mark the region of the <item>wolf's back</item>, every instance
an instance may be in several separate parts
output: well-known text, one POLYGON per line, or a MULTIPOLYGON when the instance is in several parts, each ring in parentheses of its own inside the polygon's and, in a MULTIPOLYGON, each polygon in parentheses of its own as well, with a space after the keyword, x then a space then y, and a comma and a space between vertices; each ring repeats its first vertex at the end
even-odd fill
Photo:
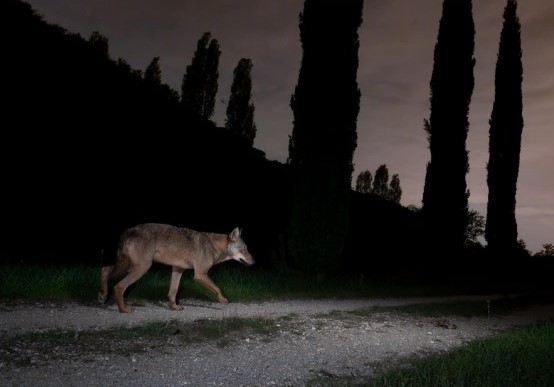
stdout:
POLYGON ((213 246, 207 234, 193 230, 174 226, 166 224, 152 223, 145 223, 133 227, 127 230, 122 234, 118 250, 116 270, 120 275, 126 273, 132 264, 140 264, 154 261, 170 265, 174 265, 179 259, 184 264, 192 266, 191 260, 195 257, 213 256, 214 252, 213 246))

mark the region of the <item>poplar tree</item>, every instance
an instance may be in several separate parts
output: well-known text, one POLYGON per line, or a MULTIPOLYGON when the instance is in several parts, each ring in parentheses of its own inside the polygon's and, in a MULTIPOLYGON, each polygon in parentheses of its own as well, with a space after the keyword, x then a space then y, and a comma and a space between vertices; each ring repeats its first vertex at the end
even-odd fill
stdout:
POLYGON ((373 178, 371 173, 369 170, 365 170, 361 172, 360 172, 356 180, 356 184, 355 191, 363 193, 371 193, 372 191, 372 184, 373 178))
POLYGON ((387 198, 388 194, 389 174, 388 168, 387 168, 386 164, 381 164, 377 169, 375 173, 375 177, 373 183, 373 188, 372 192, 375 194, 384 198, 387 198))
POLYGON ((254 120, 254 106, 251 102, 252 94, 252 89, 251 72, 253 65, 251 60, 246 58, 241 58, 234 70, 234 76, 232 84, 230 97, 226 112, 226 120, 225 125, 230 131, 243 138, 252 146, 255 138, 257 129, 254 120))
POLYGON ((389 172, 386 163, 378 167, 375 173, 375 180, 369 170, 362 171, 357 177, 355 191, 363 193, 372 193, 395 203, 399 204, 401 199, 402 191, 398 174, 394 174, 389 182, 389 172))
POLYGON ((93 31, 89 37, 88 41, 95 50, 102 56, 106 59, 109 59, 109 43, 108 38, 103 35, 98 31, 93 31))
POLYGON ((298 80, 290 105, 292 109, 294 120, 289 146, 289 162, 293 176, 293 204, 289 228, 287 233, 290 252, 297 265, 303 270, 323 275, 335 272, 340 265, 349 224, 349 202, 353 169, 353 154, 357 144, 356 126, 360 100, 360 92, 357 81, 359 37, 358 30, 362 22, 363 0, 305 0, 299 24, 303 54, 298 80))
POLYGON ((162 75, 159 62, 161 57, 155 56, 144 71, 144 80, 149 90, 151 98, 153 98, 153 103, 158 104, 160 107, 167 103, 167 104, 176 105, 179 101, 179 96, 178 92, 172 89, 166 84, 162 83, 162 75))
POLYGON ((160 57, 159 56, 152 58, 152 60, 145 70, 144 74, 144 78, 147 83, 151 85, 155 85, 157 86, 161 85, 162 81, 161 76, 161 70, 159 65, 159 61, 160 57))
POLYGON ((394 174, 391 179, 389 187, 389 191, 388 195, 389 199, 390 200, 395 203, 400 204, 402 193, 402 189, 401 189, 399 176, 398 174, 394 174))
POLYGON ((207 32, 199 39, 191 64, 187 66, 183 79, 181 89, 181 97, 182 103, 203 117, 209 119, 213 116, 215 108, 215 101, 218 88, 218 78, 219 74, 218 69, 221 51, 218 41, 211 38, 211 33, 207 32))
POLYGON ((468 217, 468 199, 469 193, 466 182, 466 175, 469 170, 468 153, 466 149, 466 142, 469 126, 468 113, 474 86, 474 37, 475 33, 471 0, 444 0, 436 45, 434 51, 434 63, 430 85, 430 117, 425 123, 425 128, 429 142, 430 156, 426 174, 422 210, 427 223, 432 245, 439 250, 456 252, 463 248, 468 217))
POLYGON ((489 140, 489 160, 487 166, 488 201, 487 208, 487 218, 485 232, 488 247, 492 250, 515 251, 518 246, 518 236, 515 212, 517 182, 519 169, 522 131, 524 125, 523 120, 522 83, 523 75, 521 41, 521 29, 517 13, 517 2, 513 0, 508 0, 504 12, 504 22, 500 37, 495 76, 495 97, 490 121, 489 140))

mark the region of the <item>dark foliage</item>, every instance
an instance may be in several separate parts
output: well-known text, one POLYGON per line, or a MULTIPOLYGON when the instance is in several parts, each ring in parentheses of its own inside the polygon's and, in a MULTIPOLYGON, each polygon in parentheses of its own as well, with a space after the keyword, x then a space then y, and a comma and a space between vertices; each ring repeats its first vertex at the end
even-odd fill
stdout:
MULTIPOLYGON (((2 180, 2 260, 23 261, 88 263, 100 266, 100 260, 112 261, 119 234, 126 228, 142 222, 164 222, 206 231, 229 232, 236 226, 243 227, 243 236, 260 267, 281 263, 274 260, 287 258, 286 264, 301 266, 288 256, 286 232, 293 209, 291 182, 305 176, 306 185, 294 186, 300 200, 295 202, 302 237, 306 236, 306 250, 315 257, 322 253, 334 258, 345 251, 346 259, 323 263, 318 269, 336 268, 335 273, 382 275, 429 271, 424 263, 428 246, 421 245, 426 233, 421 214, 374 195, 350 192, 351 155, 346 154, 355 148, 355 125, 359 102, 359 92, 351 72, 357 70, 357 36, 352 32, 341 37, 354 44, 340 55, 350 59, 351 68, 331 56, 299 83, 292 105, 306 110, 296 115, 290 166, 266 159, 264 154, 230 132, 182 106, 175 91, 162 83, 157 57, 143 73, 132 68, 122 59, 110 59, 108 40, 96 32, 87 40, 58 26, 47 23, 21 0, 0 1, 0 10, 4 16, 1 34, 4 59, 1 63, 4 123, 1 133, 0 171, 2 180), (348 80, 334 78, 335 71, 350 74, 348 80), (335 98, 340 101, 350 98, 350 106, 333 102, 335 98), (308 127, 308 134, 300 131, 301 122, 308 127), (308 145, 311 140, 321 148, 312 148, 308 145), (307 92, 314 86, 315 96, 307 92)), ((451 273, 460 273, 460 267, 472 270, 483 261, 482 250, 476 250, 471 258, 458 267, 451 263, 451 273)), ((343 39, 330 45, 314 39, 320 50, 342 47, 343 39)), ((337 34, 340 29, 324 32, 325 22, 315 31, 305 30, 304 34, 337 34)), ((517 284, 519 272, 503 278, 508 285, 517 284)), ((304 66, 322 58, 306 54, 304 66)), ((531 272, 550 273, 541 267, 536 270, 529 266, 527 275, 531 279, 531 272)), ((484 267, 482 277, 488 280, 494 268, 484 267)), ((360 0, 350 5, 361 12, 360 0)), ((328 12, 335 14, 337 10, 330 6, 328 12)))
POLYGON ((356 180, 355 190, 356 192, 365 193, 371 193, 372 191, 372 187, 373 177, 370 171, 369 170, 365 170, 361 172, 360 172, 356 180))
POLYGON ((375 173, 375 178, 373 182, 373 188, 372 192, 379 196, 384 197, 382 198, 387 198, 388 194, 389 186, 388 188, 389 180, 389 172, 386 164, 381 164, 377 169, 375 173))
POLYGON ((213 115, 215 110, 215 100, 218 88, 219 69, 219 58, 221 53, 218 41, 212 38, 210 33, 206 31, 197 43, 197 48, 192 59, 191 64, 186 67, 186 71, 183 77, 181 92, 182 103, 188 108, 197 113, 206 119, 210 119, 213 115))
POLYGON ((468 156, 466 145, 469 124, 468 119, 469 107, 474 85, 474 25, 472 15, 472 0, 445 0, 434 52, 434 63, 430 87, 431 92, 430 101, 431 112, 429 120, 425 122, 425 128, 428 135, 431 158, 427 168, 423 198, 423 212, 427 222, 429 243, 436 246, 438 251, 461 251, 464 244, 468 212, 468 192, 466 182, 466 175, 469 169, 468 156))
POLYGON ((252 148, 221 128, 180 106, 172 89, 156 82, 155 63, 148 69, 146 79, 122 60, 115 61, 106 56, 107 50, 61 28, 47 23, 22 1, 6 0, 0 6, 4 20, 1 37, 4 56, 2 63, 4 112, 1 145, 3 259, 52 259, 79 262, 98 262, 103 248, 105 259, 112 259, 116 242, 123 229, 141 222, 165 222, 209 231, 229 232, 236 226, 243 227, 243 234, 259 263, 268 262, 287 215, 288 186, 285 165, 265 160, 263 152, 252 148))
POLYGON ((369 170, 365 170, 360 173, 357 178, 356 181, 355 191, 363 193, 372 193, 378 196, 382 197, 395 203, 400 204, 402 192, 400 185, 399 174, 394 174, 389 184, 389 173, 386 164, 382 164, 377 169, 375 173, 375 180, 373 180, 373 176, 369 170))
POLYGON ((422 263, 424 257, 422 244, 424 233, 421 213, 412 211, 380 196, 373 194, 353 192, 350 219, 350 231, 346 246, 346 271, 357 274, 374 275, 378 273, 382 275, 405 274, 419 270, 424 267, 422 263))
POLYGON ((517 181, 519 169, 522 131, 523 123, 522 81, 523 76, 520 25, 517 15, 517 3, 513 0, 508 0, 504 12, 504 24, 501 32, 495 78, 495 98, 490 121, 489 142, 489 154, 487 183, 489 189, 487 209, 487 218, 485 234, 487 246, 493 254, 497 254, 501 251, 516 251, 518 242, 517 224, 515 214, 517 181))
POLYGON ((225 127, 236 135, 244 139, 252 146, 255 138, 257 129, 254 120, 254 113, 255 109, 253 103, 251 103, 252 93, 252 87, 251 72, 253 65, 251 60, 246 58, 241 58, 234 70, 234 75, 229 102, 227 107, 225 127))
POLYGON ((359 110, 360 94, 357 81, 359 39, 357 31, 362 21, 363 0, 347 1, 328 1, 306 0, 299 24, 303 54, 297 86, 290 102, 294 117, 293 127, 289 148, 289 161, 292 168, 294 197, 291 222, 288 232, 288 245, 295 260, 303 270, 322 274, 333 272, 340 263, 344 250, 344 243, 348 230, 349 203, 353 165, 353 154, 357 144, 356 124, 359 110))

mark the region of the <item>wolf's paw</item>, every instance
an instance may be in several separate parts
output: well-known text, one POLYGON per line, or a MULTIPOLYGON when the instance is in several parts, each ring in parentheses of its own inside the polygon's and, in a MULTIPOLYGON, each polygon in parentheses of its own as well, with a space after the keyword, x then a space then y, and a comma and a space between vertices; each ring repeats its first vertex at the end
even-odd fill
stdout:
POLYGON ((222 297, 218 297, 218 302, 222 304, 228 304, 229 302, 230 301, 226 298, 221 296, 222 297))
POLYGON ((119 308, 119 312, 122 313, 132 313, 134 312, 134 308, 130 306, 127 305, 122 308, 119 308))
POLYGON ((179 311, 183 310, 183 306, 179 305, 175 303, 169 302, 168 305, 169 305, 169 309, 175 311, 179 311))
POLYGON ((97 299, 100 304, 105 304, 107 300, 107 294, 102 294, 100 291, 97 295, 97 299))

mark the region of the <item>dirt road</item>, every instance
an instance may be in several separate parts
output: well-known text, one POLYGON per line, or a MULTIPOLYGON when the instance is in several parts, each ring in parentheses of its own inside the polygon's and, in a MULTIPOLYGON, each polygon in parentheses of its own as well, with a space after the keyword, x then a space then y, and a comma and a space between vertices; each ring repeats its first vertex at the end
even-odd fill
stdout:
POLYGON ((462 297, 482 302, 484 308, 491 307, 490 316, 476 318, 448 316, 423 317, 375 307, 452 301, 459 297, 435 298, 341 300, 298 300, 258 303, 233 303, 226 305, 186 301, 182 312, 169 311, 164 303, 135 304, 135 314, 119 314, 115 305, 102 306, 71 303, 42 303, 22 304, 13 302, 0 304, 0 386, 94 386, 98 385, 167 386, 192 385, 260 386, 271 385, 301 386, 316 378, 325 380, 340 377, 367 378, 383 367, 461 346, 472 340, 500 333, 504 330, 554 318, 554 308, 550 305, 535 306, 509 315, 495 314, 495 296, 462 297), (225 332, 211 340, 183 340, 191 324, 230 318, 264 318, 272 328, 271 334, 262 334, 250 331, 229 334, 225 332), (173 324, 174 334, 161 337, 139 336, 112 339, 113 331, 124 332, 129 328, 150 322, 173 324), (109 336, 106 329, 113 329, 109 336))

